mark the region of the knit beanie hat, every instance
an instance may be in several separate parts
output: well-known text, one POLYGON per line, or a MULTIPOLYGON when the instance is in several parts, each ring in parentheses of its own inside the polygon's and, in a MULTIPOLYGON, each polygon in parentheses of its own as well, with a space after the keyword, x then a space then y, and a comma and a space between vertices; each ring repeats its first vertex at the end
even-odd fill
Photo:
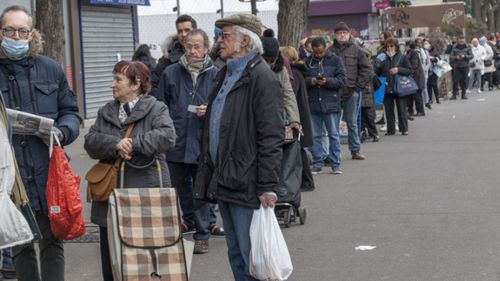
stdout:
POLYGON ((262 55, 263 57, 272 58, 277 58, 279 53, 279 44, 277 39, 272 37, 261 37, 262 44, 264 52, 262 55))

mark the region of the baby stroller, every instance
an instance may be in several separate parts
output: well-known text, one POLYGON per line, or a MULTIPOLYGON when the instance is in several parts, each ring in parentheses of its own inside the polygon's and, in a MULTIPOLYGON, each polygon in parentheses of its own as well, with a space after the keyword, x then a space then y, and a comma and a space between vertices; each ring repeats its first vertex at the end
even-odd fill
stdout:
MULTIPOLYGON (((306 221, 306 208, 300 207, 301 199, 301 194, 300 190, 302 181, 302 168, 301 147, 299 137, 291 137, 286 139, 283 148, 283 156, 282 161, 280 182, 277 189, 278 191, 278 199, 275 208, 275 213, 279 223, 284 225, 287 229, 291 223, 294 223, 298 221, 302 226, 306 221)), ((291 134, 291 129, 287 128, 287 135, 291 134)))

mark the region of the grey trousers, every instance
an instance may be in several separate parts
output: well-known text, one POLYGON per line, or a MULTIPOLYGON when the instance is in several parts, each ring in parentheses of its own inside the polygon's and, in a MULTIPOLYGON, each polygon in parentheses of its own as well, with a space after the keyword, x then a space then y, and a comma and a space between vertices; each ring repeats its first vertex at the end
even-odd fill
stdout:
POLYGON ((17 275, 18 281, 65 281, 64 272, 65 264, 63 242, 57 239, 51 234, 49 217, 36 210, 35 216, 41 232, 43 236, 42 240, 38 242, 40 253, 40 273, 39 270, 37 256, 33 242, 19 246, 13 247, 13 258, 17 275))

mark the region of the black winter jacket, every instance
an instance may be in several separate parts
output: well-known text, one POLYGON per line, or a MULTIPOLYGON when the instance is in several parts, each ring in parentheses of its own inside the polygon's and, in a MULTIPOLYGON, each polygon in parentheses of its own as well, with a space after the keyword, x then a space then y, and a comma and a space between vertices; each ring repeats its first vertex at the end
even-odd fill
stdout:
POLYGON ((346 83, 346 74, 344 65, 341 59, 337 56, 331 53, 327 53, 320 61, 313 56, 308 57, 305 62, 306 67, 308 68, 305 80, 308 88, 308 97, 311 114, 323 114, 339 112, 341 111, 340 97, 339 91, 346 83), (312 79, 316 77, 320 75, 326 80, 326 84, 324 86, 312 85, 312 79))
POLYGON ((420 59, 420 58, 417 51, 413 50, 410 49, 406 55, 410 64, 410 66, 412 70, 412 75, 418 86, 418 89, 422 90, 426 87, 425 82, 425 76, 420 59))
MULTIPOLYGON (((58 63, 47 57, 38 55, 34 57, 26 58, 19 61, 12 61, 8 59, 0 59, 0 89, 4 97, 7 108, 15 109, 54 119, 54 125, 62 131, 64 135, 63 146, 71 143, 78 137, 81 120, 79 114, 75 96, 68 86, 66 75, 58 63)), ((12 140, 12 144, 14 148, 19 168, 31 205, 34 210, 39 210, 47 214, 47 207, 45 195, 45 190, 48 176, 49 156, 48 146, 39 138, 35 136, 24 136, 14 134, 12 140)))
POLYGON ((283 96, 279 82, 260 55, 256 55, 247 65, 241 76, 226 97, 220 125, 220 133, 216 163, 213 163, 209 154, 209 123, 213 101, 221 88, 227 71, 227 67, 223 68, 217 76, 216 81, 217 86, 211 91, 202 136, 201 156, 195 183, 194 198, 209 201, 220 200, 252 208, 259 208, 260 204, 258 197, 267 192, 275 192, 278 183, 282 156, 282 147, 284 139, 284 115, 283 96))
POLYGON ((394 81, 394 75, 391 75, 389 71, 391 68, 398 67, 398 74, 407 76, 411 74, 412 70, 406 55, 405 55, 398 51, 391 59, 386 53, 385 59, 382 61, 377 60, 376 65, 375 73, 379 76, 387 77, 385 90, 385 94, 396 94, 395 86, 394 81))
POLYGON ((312 126, 312 122, 310 114, 310 110, 308 100, 306 83, 305 82, 305 77, 307 70, 304 64, 297 63, 295 64, 291 64, 291 66, 295 81, 294 91, 296 95, 296 98, 299 111, 303 134, 300 140, 302 147, 309 147, 313 145, 312 126))
POLYGON ((373 67, 366 55, 365 51, 354 43, 354 40, 350 39, 346 44, 341 44, 335 39, 333 44, 329 50, 341 58, 346 70, 346 85, 340 90, 341 100, 345 100, 351 96, 355 91, 357 92, 365 90, 372 81, 373 73, 373 67))
POLYGON ((458 45, 458 44, 453 47, 451 52, 450 57, 451 64, 453 68, 469 68, 469 61, 474 58, 471 48, 466 44, 462 45, 458 45), (464 55, 464 58, 460 57, 460 55, 464 55))

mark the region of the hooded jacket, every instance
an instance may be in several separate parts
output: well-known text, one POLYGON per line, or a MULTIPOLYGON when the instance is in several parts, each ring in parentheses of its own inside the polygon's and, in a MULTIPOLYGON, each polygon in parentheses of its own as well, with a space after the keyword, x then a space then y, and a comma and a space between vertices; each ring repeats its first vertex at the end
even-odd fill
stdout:
MULTIPOLYGON (((60 129, 64 136, 61 145, 67 145, 73 142, 79 135, 79 128, 81 121, 75 96, 68 85, 65 73, 58 63, 47 57, 39 55, 42 45, 41 35, 35 29, 27 57, 17 61, 13 61, 7 58, 0 48, 0 89, 6 103, 6 107, 54 119, 54 126, 60 129)), ((48 175, 49 157, 49 148, 39 137, 31 136, 13 135, 12 140, 19 168, 30 202, 32 209, 42 211, 47 215, 47 207, 45 195, 45 189, 48 175)))
MULTIPOLYGON (((165 153, 174 146, 176 137, 175 130, 166 105, 157 101, 154 97, 145 94, 137 103, 126 120, 121 125, 118 115, 120 103, 114 99, 99 109, 96 121, 85 137, 84 147, 91 158, 107 163, 113 163, 118 156, 115 145, 122 139, 128 125, 135 123, 131 134, 133 149, 131 163, 137 166, 143 166, 153 162, 155 157, 160 162, 163 186, 170 186, 170 176, 165 160, 165 153)), ((124 187, 159 187, 159 178, 157 167, 154 163, 145 169, 137 169, 127 165, 124 172, 124 187)), ((107 216, 107 202, 98 202, 92 201, 91 221, 105 228, 107 216)))
POLYGON ((162 49, 163 55, 158 61, 156 66, 154 70, 151 75, 151 84, 152 86, 150 94, 154 96, 157 96, 158 85, 163 72, 167 66, 171 65, 178 62, 180 58, 184 53, 182 46, 179 41, 177 35, 169 35, 164 41, 162 49))

